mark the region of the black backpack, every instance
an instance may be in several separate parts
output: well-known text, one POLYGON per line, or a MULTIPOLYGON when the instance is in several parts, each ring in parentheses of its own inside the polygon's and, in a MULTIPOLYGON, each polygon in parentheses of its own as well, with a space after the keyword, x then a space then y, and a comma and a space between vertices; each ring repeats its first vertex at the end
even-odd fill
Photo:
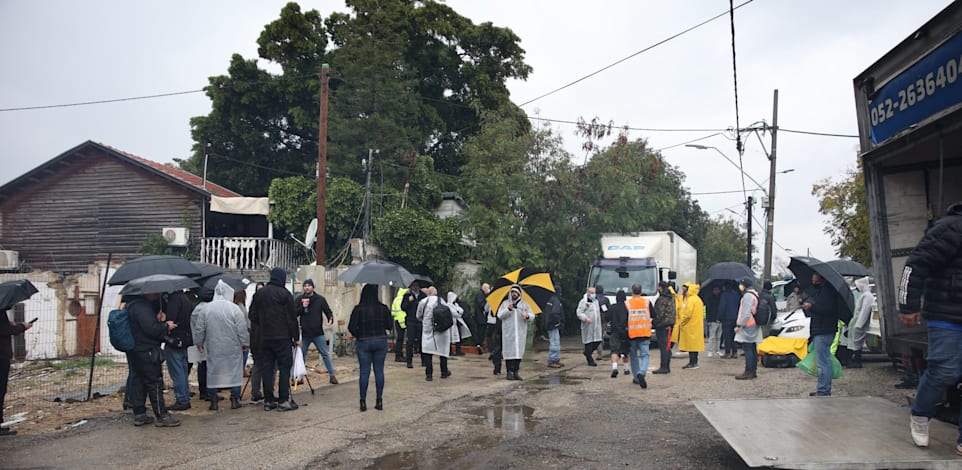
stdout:
POLYGON ((753 293, 756 299, 756 308, 753 314, 756 325, 763 326, 768 325, 771 319, 771 307, 768 301, 756 293, 753 293))
POLYGON ((445 305, 438 301, 433 310, 432 321, 433 319, 433 327, 435 332, 445 332, 453 326, 453 317, 449 308, 445 305))

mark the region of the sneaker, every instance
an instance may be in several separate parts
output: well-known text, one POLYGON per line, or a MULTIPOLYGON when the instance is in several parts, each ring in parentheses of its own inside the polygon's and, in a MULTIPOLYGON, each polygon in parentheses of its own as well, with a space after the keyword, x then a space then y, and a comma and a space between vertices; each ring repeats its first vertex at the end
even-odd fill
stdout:
POLYGON ((270 411, 276 409, 279 405, 275 402, 271 401, 264 401, 264 411, 270 411))
POLYGON ((647 389, 647 383, 645 377, 646 376, 642 374, 638 374, 636 378, 637 378, 639 384, 642 389, 647 389))
POLYGON ((697 369, 700 367, 696 364, 690 363, 682 367, 684 369, 697 369))
POLYGON ((181 421, 169 413, 167 413, 155 421, 154 425, 157 427, 176 427, 181 425, 181 421))
POLYGON ((654 374, 669 374, 671 370, 667 369, 662 369, 660 368, 651 372, 654 374))
POLYGON ((440 377, 442 378, 440 379, 445 379, 451 376, 453 374, 449 371, 447 372, 442 372, 440 377))
POLYGON ((299 406, 291 400, 287 400, 278 404, 276 410, 282 412, 295 410, 299 408, 299 406))
POLYGON ((329 380, 330 384, 335 384, 335 385, 339 383, 336 377, 336 376, 331 375, 329 380))
POLYGON ((559 362, 551 362, 547 364, 547 367, 552 368, 560 368, 564 366, 559 362))
POLYGON ((175 411, 183 411, 191 408, 191 406, 189 402, 176 402, 176 403, 172 405, 167 407, 168 410, 175 411))
POLYGON ((143 426, 154 422, 154 418, 145 414, 143 415, 138 415, 134 417, 134 423, 133 421, 134 426, 143 426))
POLYGON ((250 402, 250 404, 257 404, 263 401, 264 400, 263 396, 252 396, 250 402))
POLYGON ((623 370, 623 375, 630 375, 630 370, 626 368, 626 369, 623 370))
POLYGON ((613 369, 611 373, 611 378, 616 378, 618 377, 618 373, 617 369, 613 369))
MULTIPOLYGON (((911 416, 910 429, 912 438, 915 444, 920 447, 927 447, 929 444, 929 418, 920 416, 911 416)), ((959 448, 959 444, 957 444, 957 452, 959 448)))
POLYGON ((714 353, 712 352, 707 352, 706 355, 708 357, 713 357, 714 355, 714 353))

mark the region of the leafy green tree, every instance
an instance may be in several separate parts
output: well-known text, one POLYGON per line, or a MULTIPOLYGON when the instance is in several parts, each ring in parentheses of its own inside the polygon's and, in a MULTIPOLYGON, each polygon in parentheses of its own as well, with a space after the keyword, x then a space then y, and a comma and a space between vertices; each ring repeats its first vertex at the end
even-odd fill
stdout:
POLYGON ((819 199, 819 212, 828 217, 828 221, 823 230, 830 238, 838 256, 852 259, 867 266, 871 266, 872 262, 871 245, 864 178, 860 160, 856 169, 848 171, 845 177, 837 181, 828 178, 814 184, 811 193, 819 199))
POLYGON ((517 117, 522 114, 510 101, 505 81, 526 78, 531 68, 525 64, 519 38, 508 29, 495 27, 489 23, 475 24, 444 4, 429 0, 348 0, 349 13, 334 13, 324 19, 316 10, 302 11, 297 3, 286 4, 279 18, 267 25, 258 40, 258 57, 281 70, 276 75, 260 68, 258 62, 234 54, 227 75, 212 77, 206 91, 214 106, 210 114, 191 119, 195 155, 179 164, 186 170, 200 171, 205 150, 211 155, 208 170, 210 179, 247 195, 265 195, 271 179, 286 173, 313 174, 317 153, 319 78, 322 63, 329 63, 332 69, 328 144, 329 174, 348 176, 360 182, 362 170, 358 164, 370 148, 380 149, 385 184, 400 190, 407 179, 412 154, 430 156, 435 163, 433 170, 456 175, 465 161, 459 147, 479 130, 480 112, 486 109, 510 109, 517 117))
POLYGON ((466 255, 466 249, 462 243, 461 222, 455 218, 440 219, 433 214, 410 208, 389 211, 376 221, 379 245, 389 253, 391 259, 415 272, 428 275, 437 282, 444 283, 450 280, 453 266, 457 262, 463 260, 466 255))
MULTIPOLYGON (((312 219, 316 218, 317 196, 315 180, 304 177, 291 177, 272 180, 269 198, 273 201, 273 206, 268 218, 275 227, 280 238, 286 238, 286 234, 292 234, 299 238, 304 235, 312 219)), ((327 187, 326 208, 325 216, 326 220, 325 259, 329 260, 344 247, 350 238, 358 235, 359 220, 364 196, 364 188, 348 178, 338 177, 330 179, 327 187)))
POLYGON ((746 233, 739 223, 732 219, 720 217, 709 219, 706 225, 706 232, 704 238, 698 246, 698 272, 700 277, 699 281, 704 281, 707 269, 716 263, 733 261, 744 262, 746 254, 745 249, 747 245, 746 233))

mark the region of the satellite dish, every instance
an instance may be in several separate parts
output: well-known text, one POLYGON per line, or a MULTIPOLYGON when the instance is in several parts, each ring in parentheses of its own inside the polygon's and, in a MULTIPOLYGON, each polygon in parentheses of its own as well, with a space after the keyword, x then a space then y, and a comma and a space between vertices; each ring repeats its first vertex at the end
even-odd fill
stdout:
POLYGON ((304 241, 305 247, 309 248, 313 248, 315 246, 317 231, 318 220, 315 217, 310 223, 306 233, 304 241))

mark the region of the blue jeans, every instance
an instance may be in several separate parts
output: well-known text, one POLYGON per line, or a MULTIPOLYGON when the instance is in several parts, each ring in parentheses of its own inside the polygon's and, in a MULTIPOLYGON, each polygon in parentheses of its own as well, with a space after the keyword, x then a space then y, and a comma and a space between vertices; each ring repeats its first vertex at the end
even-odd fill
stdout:
POLYGON ((557 328, 547 330, 549 340, 548 363, 555 363, 560 362, 560 330, 557 328))
POLYGON ((301 347, 305 362, 306 362, 307 353, 310 345, 314 344, 319 353, 322 358, 328 373, 332 377, 336 376, 333 364, 327 349, 327 345, 325 335, 323 335, 308 339, 303 339, 301 347))
POLYGON ((815 348, 817 372, 818 373, 816 394, 819 396, 827 396, 831 395, 832 378, 833 372, 831 357, 831 346, 835 338, 835 334, 814 335, 813 341, 815 348))
POLYGON ((385 360, 388 348, 386 339, 365 339, 356 341, 356 353, 359 361, 360 369, 359 381, 360 395, 360 400, 366 400, 369 383, 369 379, 372 366, 374 371, 377 398, 382 398, 383 390, 385 382, 384 369, 385 360))
POLYGON ((647 375, 650 353, 650 338, 634 338, 629 340, 630 342, 630 363, 632 375, 633 377, 639 375, 637 374, 647 375), (639 364, 639 356, 640 358, 640 367, 639 364))
POLYGON ((190 403, 188 379, 188 372, 187 349, 165 346, 165 354, 168 370, 173 386, 175 397, 177 403, 190 403))
MULTIPOLYGON (((928 347, 927 366, 919 382, 916 396, 911 409, 911 415, 931 418, 935 415, 936 405, 945 399, 947 389, 955 384, 958 379, 962 374, 962 332, 939 328, 928 328, 928 347)), ((962 420, 960 420, 959 430, 960 434, 958 442, 962 443, 962 420)))
POLYGON ((745 354, 745 370, 754 372, 757 371, 758 363, 758 359, 757 344, 753 342, 749 342, 747 343, 743 343, 743 346, 745 354))

